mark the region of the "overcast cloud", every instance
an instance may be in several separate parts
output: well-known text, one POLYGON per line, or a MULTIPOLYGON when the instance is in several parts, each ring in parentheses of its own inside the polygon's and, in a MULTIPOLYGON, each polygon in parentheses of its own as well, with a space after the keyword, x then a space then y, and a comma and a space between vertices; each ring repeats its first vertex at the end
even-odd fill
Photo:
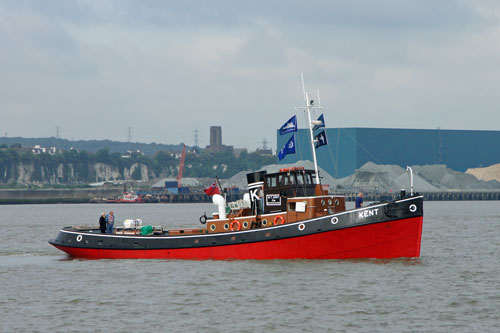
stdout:
MULTIPOLYGON (((305 75, 307 90, 312 94, 320 91, 327 127, 384 127, 500 130, 500 12, 500 3, 496 1, 162 1, 46 0, 42 1, 0 0, 0 135, 40 137, 56 136, 56 126, 60 126, 60 136, 69 139, 108 139, 125 141, 130 125, 133 141, 194 144, 194 129, 200 130, 200 146, 208 145, 210 125, 222 125, 224 143, 255 150, 266 137, 275 149, 275 131, 295 112, 294 107, 302 104, 300 73, 305 75)), ((299 113, 299 126, 304 127, 304 117, 299 113)))

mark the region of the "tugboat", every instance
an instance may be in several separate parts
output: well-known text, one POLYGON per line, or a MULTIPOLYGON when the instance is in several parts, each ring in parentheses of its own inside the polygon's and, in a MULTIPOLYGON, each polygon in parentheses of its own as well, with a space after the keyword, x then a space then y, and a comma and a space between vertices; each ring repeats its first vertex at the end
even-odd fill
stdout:
POLYGON ((142 197, 132 190, 128 191, 130 192, 124 192, 123 194, 118 200, 119 203, 143 203, 145 202, 142 197))
POLYGON ((314 164, 314 170, 298 167, 281 169, 277 172, 269 173, 262 171, 247 174, 248 190, 243 199, 228 203, 221 194, 213 194, 213 202, 219 210, 210 217, 204 215, 199 218, 204 227, 196 228, 167 230, 160 226, 143 226, 141 221, 126 220, 123 227, 115 228, 112 234, 101 234, 98 228, 80 227, 63 227, 55 239, 48 242, 73 257, 97 259, 101 258, 126 259, 130 258, 211 260, 256 259, 330 259, 419 257, 420 253, 423 218, 423 196, 413 193, 413 176, 411 168, 407 167, 410 177, 410 194, 402 190, 397 199, 387 202, 377 202, 363 207, 346 210, 344 196, 326 193, 321 185, 314 146, 318 147, 318 140, 314 140, 313 131, 318 122, 312 122, 310 113, 313 105, 304 89, 305 109, 308 113, 314 164))

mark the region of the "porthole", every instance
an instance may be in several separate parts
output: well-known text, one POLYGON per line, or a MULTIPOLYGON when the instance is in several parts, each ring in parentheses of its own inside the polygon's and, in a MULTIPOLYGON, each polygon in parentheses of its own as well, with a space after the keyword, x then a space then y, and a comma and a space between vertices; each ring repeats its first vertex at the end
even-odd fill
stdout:
POLYGON ((338 199, 335 200, 335 205, 337 205, 337 207, 340 203, 338 199))
POLYGON ((79 242, 83 239, 83 236, 82 235, 78 235, 76 238, 76 241, 79 242))
POLYGON ((262 220, 262 226, 267 226, 268 223, 266 219, 262 220))
POLYGON ((242 223, 243 227, 244 228, 246 228, 244 229, 248 228, 248 224, 249 225, 247 221, 243 221, 243 225, 242 223))
POLYGON ((224 225, 224 230, 228 230, 229 229, 229 225, 230 224, 226 223, 224 225))
POLYGON ((330 198, 328 201, 328 205, 332 205, 332 201, 330 198))
POLYGON ((211 230, 214 231, 215 231, 216 228, 215 224, 212 224, 210 227, 211 230))
POLYGON ((409 208, 410 212, 414 213, 415 211, 416 213, 417 207, 415 204, 413 204, 409 206, 409 208))
POLYGON ((305 225, 302 223, 298 225, 298 229, 301 231, 303 231, 305 229, 305 225))
POLYGON ((336 217, 332 217, 331 222, 331 223, 335 225, 336 224, 338 223, 338 218, 336 217))

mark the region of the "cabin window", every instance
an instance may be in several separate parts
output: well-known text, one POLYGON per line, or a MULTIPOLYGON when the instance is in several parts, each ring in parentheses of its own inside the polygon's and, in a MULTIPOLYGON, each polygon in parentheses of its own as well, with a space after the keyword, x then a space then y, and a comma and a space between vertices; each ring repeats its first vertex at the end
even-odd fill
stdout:
POLYGON ((310 173, 308 173, 304 175, 305 179, 305 183, 308 185, 314 184, 312 182, 312 178, 310 173))
POLYGON ((287 183, 285 183, 287 176, 282 174, 283 175, 279 175, 279 183, 281 187, 287 185, 287 183))
POLYGON ((280 186, 290 186, 295 184, 295 175, 293 174, 282 174, 284 175, 279 175, 279 180, 280 186))
POLYGON ((295 211, 296 207, 296 203, 294 202, 289 202, 288 205, 288 210, 291 211, 295 211))
POLYGON ((302 174, 297 174, 297 181, 298 185, 303 185, 304 183, 304 175, 302 174))
POLYGON ((273 177, 268 177, 266 178, 266 182, 267 188, 273 188, 277 186, 276 181, 276 176, 271 176, 273 177))

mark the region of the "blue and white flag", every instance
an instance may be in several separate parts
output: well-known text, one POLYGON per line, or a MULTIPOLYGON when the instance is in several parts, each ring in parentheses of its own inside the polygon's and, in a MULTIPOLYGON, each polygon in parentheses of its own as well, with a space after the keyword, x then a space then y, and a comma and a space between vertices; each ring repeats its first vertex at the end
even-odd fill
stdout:
POLYGON ((297 130, 297 121, 296 116, 294 116, 288 120, 279 130, 280 134, 281 135, 292 132, 296 132, 297 130))
POLYGON ((324 118, 323 114, 322 114, 318 117, 317 122, 321 122, 321 123, 316 125, 313 127, 313 131, 319 128, 324 128, 325 126, 324 118))
POLYGON ((315 136, 315 147, 316 149, 321 146, 326 145, 328 144, 327 137, 325 131, 323 130, 315 136))
POLYGON ((295 154, 296 150, 295 149, 295 135, 292 135, 292 136, 285 145, 285 146, 279 151, 278 156, 280 162, 287 154, 295 154))

